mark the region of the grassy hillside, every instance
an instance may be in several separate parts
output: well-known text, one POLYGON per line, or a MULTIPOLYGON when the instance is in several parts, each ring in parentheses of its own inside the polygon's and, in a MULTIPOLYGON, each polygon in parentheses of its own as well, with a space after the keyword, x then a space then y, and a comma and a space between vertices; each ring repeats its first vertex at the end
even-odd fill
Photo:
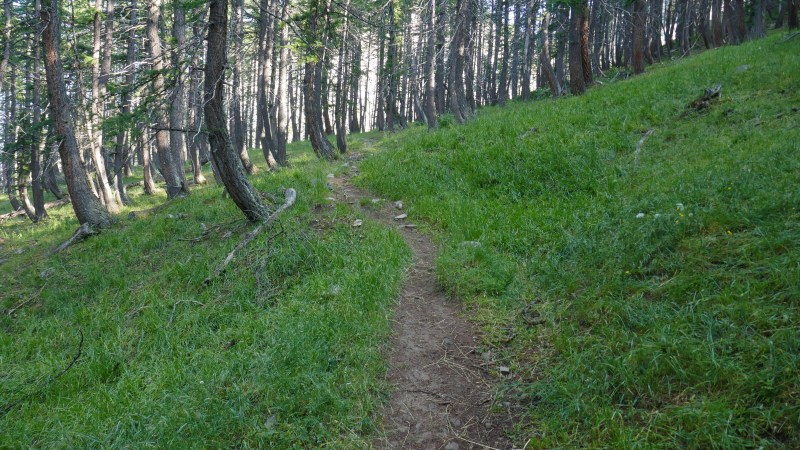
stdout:
MULTIPOLYGON (((387 389, 382 381, 386 366, 381 352, 388 336, 390 307, 410 254, 398 233, 367 221, 359 229, 350 226, 357 214, 345 206, 329 207, 326 174, 335 168, 310 160, 310 150, 292 158, 295 168, 254 178, 258 189, 278 194, 282 186, 297 188, 299 203, 285 213, 271 238, 264 233, 240 253, 223 276, 207 288, 202 282, 251 227, 217 186, 204 187, 148 217, 134 220, 122 218, 113 228, 54 257, 46 253, 70 235, 77 226, 68 207, 51 211, 51 219, 35 227, 21 218, 0 226, 0 448, 48 447, 69 448, 306 447, 358 448, 369 445, 375 409, 387 389), (58 379, 51 379, 68 366, 80 349, 80 360, 58 379)), ((146 199, 137 188, 133 210, 165 202, 163 195, 146 199)))
POLYGON ((707 52, 696 57, 650 68, 646 75, 593 88, 584 97, 524 103, 484 109, 466 126, 451 126, 445 119, 441 130, 412 129, 374 143, 381 151, 362 163, 361 183, 379 194, 406 201, 411 217, 422 219, 444 244, 438 267, 442 282, 474 306, 496 359, 513 370, 500 389, 520 417, 515 434, 535 447, 800 447, 800 151, 800 42, 775 35, 763 40, 707 52), (715 84, 722 84, 722 99, 703 112, 687 111, 686 105, 715 84), (637 166, 633 150, 645 131, 654 130, 644 142, 637 166))

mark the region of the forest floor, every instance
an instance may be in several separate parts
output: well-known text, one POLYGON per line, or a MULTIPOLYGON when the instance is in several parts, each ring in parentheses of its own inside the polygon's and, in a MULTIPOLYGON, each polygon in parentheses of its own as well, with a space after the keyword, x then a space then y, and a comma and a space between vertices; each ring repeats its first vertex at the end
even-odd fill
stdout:
MULTIPOLYGON (((258 236, 210 286, 203 282, 251 227, 218 185, 194 186, 189 197, 170 202, 150 216, 131 220, 125 214, 165 203, 164 192, 146 197, 139 187, 129 190, 133 199, 113 227, 55 256, 49 251, 72 234, 78 225, 68 205, 52 209, 48 220, 33 226, 23 216, 0 223, 0 448, 142 448, 223 447, 278 448, 471 447, 470 441, 498 448, 799 448, 800 444, 800 82, 800 41, 773 32, 768 38, 656 64, 629 80, 609 74, 583 96, 483 108, 463 127, 445 115, 434 132, 416 124, 403 132, 350 135, 351 152, 365 157, 354 163, 317 161, 306 141, 290 145, 291 167, 251 177, 255 187, 278 205, 284 188, 296 188, 299 200, 269 232, 258 236), (719 84, 722 95, 697 109, 695 99, 719 84)), ((250 155, 263 168, 259 150, 250 155)))
POLYGON ((401 200, 390 202, 375 198, 350 183, 350 177, 356 174, 359 154, 348 157, 349 171, 332 179, 336 200, 360 207, 371 218, 388 227, 397 228, 412 251, 413 256, 394 308, 390 346, 387 352, 388 376, 392 391, 389 401, 380 411, 383 432, 376 446, 387 449, 460 449, 509 448, 510 444, 503 432, 512 422, 502 408, 494 412, 489 411, 494 402, 492 377, 486 372, 487 361, 480 357, 479 329, 463 315, 463 305, 442 289, 435 274, 435 261, 438 251, 432 240, 418 231, 403 209, 401 200))

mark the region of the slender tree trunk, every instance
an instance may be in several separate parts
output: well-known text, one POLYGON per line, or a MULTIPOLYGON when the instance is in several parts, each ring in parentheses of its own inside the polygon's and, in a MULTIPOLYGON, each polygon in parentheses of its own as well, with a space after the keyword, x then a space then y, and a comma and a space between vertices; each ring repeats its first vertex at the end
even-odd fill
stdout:
POLYGON ((333 160, 337 158, 334 148, 325 135, 322 120, 322 68, 318 66, 324 61, 324 35, 327 30, 320 30, 319 18, 323 14, 327 14, 327 6, 320 3, 326 0, 311 0, 308 28, 308 32, 315 42, 311 42, 309 50, 315 58, 308 58, 305 64, 305 94, 304 99, 306 127, 313 149, 319 158, 333 160))
MULTIPOLYGON (((347 127, 346 123, 347 107, 346 103, 348 97, 347 88, 349 85, 345 71, 345 59, 349 56, 347 48, 349 37, 349 16, 346 12, 343 21, 338 61, 336 96, 335 112, 337 148, 341 154, 347 153, 347 127)), ((344 11, 347 12, 350 6, 350 0, 345 0, 344 11)))
MULTIPOLYGON (((279 44, 280 48, 278 63, 277 102, 277 117, 275 135, 275 156, 279 165, 286 166, 288 162, 286 150, 288 130, 289 108, 289 98, 288 94, 289 84, 289 60, 290 56, 289 51, 289 32, 288 27, 282 25, 279 44)), ((281 8, 281 17, 284 18, 288 15, 288 1, 286 1, 281 8)))
POLYGON ((501 0, 502 4, 498 8, 502 16, 498 23, 502 28, 502 60, 498 85, 497 100, 499 104, 504 104, 508 99, 508 77, 509 43, 509 32, 508 28, 509 12, 509 0, 501 0))
MULTIPOLYGON (((33 59, 32 96, 31 100, 32 106, 32 116, 34 127, 31 146, 31 167, 33 203, 35 212, 34 221, 37 222, 45 218, 47 215, 44 204, 44 178, 41 163, 41 158, 42 150, 46 143, 42 138, 42 131, 38 129, 42 121, 41 113, 41 27, 36 26, 33 38, 33 59)), ((41 15, 41 0, 35 0, 34 6, 36 18, 41 15)))
POLYGON ((59 54, 59 43, 58 6, 57 0, 51 0, 49 4, 43 5, 40 16, 43 24, 42 39, 49 102, 54 134, 59 144, 59 151, 73 208, 80 223, 92 226, 107 227, 113 222, 108 212, 93 194, 88 175, 83 166, 72 123, 72 106, 67 96, 63 71, 59 54))
MULTIPOLYGON (((110 48, 107 49, 101 63, 102 21, 102 0, 95 0, 93 48, 91 119, 89 123, 91 146, 91 157, 96 171, 96 183, 103 202, 110 213, 116 213, 120 211, 121 202, 116 192, 110 185, 106 167, 106 160, 103 149, 103 134, 101 126, 105 110, 104 101, 108 75, 111 68, 111 57, 110 48)), ((107 23, 106 36, 106 45, 112 40, 113 15, 114 11, 113 0, 110 0, 109 8, 105 13, 112 19, 107 23)))
POLYGON ((354 55, 352 63, 352 67, 350 77, 350 91, 351 97, 350 101, 349 128, 351 133, 357 133, 361 131, 361 124, 359 118, 359 82, 361 75, 361 43, 359 39, 356 39, 354 43, 354 55))
MULTIPOLYGON (((722 45, 723 41, 722 12, 722 0, 712 0, 711 22, 712 26, 712 35, 714 48, 722 45)), ((688 27, 688 23, 684 23, 684 27, 688 27)))
POLYGON ((169 137, 171 152, 181 174, 181 179, 185 181, 184 163, 187 155, 185 111, 185 74, 183 57, 186 53, 186 35, 185 12, 180 0, 173 2, 172 47, 171 57, 172 67, 174 71, 174 85, 170 94, 169 119, 170 128, 169 137))
MULTIPOLYGON (((438 126, 436 102, 436 84, 434 68, 434 63, 436 56, 435 24, 436 10, 436 1, 429 0, 429 8, 426 17, 426 29, 427 33, 426 40, 426 51, 424 68, 425 82, 424 109, 428 127, 432 130, 438 126)), ((439 89, 443 89, 442 85, 439 89)))
POLYGON ((542 47, 540 55, 540 63, 553 97, 558 97, 561 93, 561 88, 553 70, 551 63, 551 57, 549 51, 549 27, 550 13, 545 9, 542 18, 542 47))
POLYGON ((435 98, 436 110, 438 114, 443 114, 446 109, 446 89, 445 82, 446 78, 445 55, 444 45, 445 47, 446 8, 447 0, 429 0, 435 2, 436 13, 435 54, 436 67, 435 78, 436 94, 435 98))
POLYGON ((787 25, 789 30, 793 30, 800 27, 800 22, 798 19, 798 0, 786 0, 786 7, 787 25))
POLYGON ((644 52, 644 40, 646 15, 644 10, 645 8, 645 0, 634 0, 633 7, 633 31, 632 54, 632 64, 634 73, 639 74, 643 73, 645 69, 644 52))
MULTIPOLYGON (((170 144, 170 138, 168 113, 162 110, 156 112, 157 116, 155 139, 159 165, 166 184, 167 198, 173 198, 189 194, 185 180, 185 176, 180 165, 180 156, 174 152, 170 144)), ((153 93, 158 99, 166 93, 166 89, 164 73, 164 60, 159 33, 159 25, 161 14, 161 0, 149 0, 147 24, 147 44, 149 53, 152 59, 152 68, 155 73, 152 85, 153 93)))
POLYGON ((233 0, 232 7, 233 16, 232 21, 232 54, 230 65, 233 75, 232 80, 230 106, 230 116, 232 120, 231 133, 232 142, 235 149, 240 156, 245 169, 250 174, 254 173, 255 168, 251 161, 245 145, 244 128, 242 113, 241 90, 241 71, 243 46, 244 20, 244 4, 243 0, 233 0))
POLYGON ((227 0, 209 0, 209 17, 207 41, 208 45, 205 70, 204 111, 209 133, 209 138, 212 158, 227 192, 238 207, 252 223, 268 218, 268 210, 259 199, 258 194, 247 179, 241 159, 235 150, 227 128, 227 123, 224 113, 224 85, 227 45, 227 12, 228 4, 227 0))
POLYGON ((573 6, 570 17, 569 42, 569 61, 570 83, 570 90, 573 95, 581 95, 586 89, 583 68, 581 38, 581 30, 582 22, 579 10, 582 6, 573 6))

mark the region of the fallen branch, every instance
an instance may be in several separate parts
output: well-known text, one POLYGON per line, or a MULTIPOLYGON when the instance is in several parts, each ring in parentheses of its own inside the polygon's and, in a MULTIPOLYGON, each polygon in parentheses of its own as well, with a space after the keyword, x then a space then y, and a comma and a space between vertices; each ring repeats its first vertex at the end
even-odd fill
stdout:
POLYGON ((172 202, 168 200, 167 202, 161 204, 149 209, 137 211, 131 211, 128 215, 128 219, 135 219, 147 217, 159 211, 169 205, 172 202))
POLYGON ((800 32, 796 32, 794 33, 789 35, 782 40, 782 42, 785 42, 790 40, 799 35, 800 35, 800 32))
MULTIPOLYGON (((63 199, 49 202, 44 205, 45 209, 51 209, 60 206, 65 205, 70 203, 70 198, 66 196, 63 199)), ((0 215, 0 220, 5 220, 17 217, 25 214, 24 208, 19 210, 15 211, 6 214, 0 215)))
POLYGON ((90 236, 99 233, 95 229, 94 230, 88 222, 81 225, 71 237, 52 251, 52 254, 56 254, 64 250, 70 246, 85 239, 90 236))
POLYGON ((37 293, 26 300, 13 307, 7 311, 7 316, 11 316, 17 311, 33 301, 38 298, 46 285, 46 284, 41 287, 37 293))
POLYGON ((204 285, 209 285, 211 281, 223 273, 228 264, 232 261, 236 253, 250 243, 262 229, 269 226, 278 216, 281 213, 295 203, 297 194, 294 189, 290 188, 285 191, 285 203, 275 210, 271 215, 245 236, 245 238, 238 244, 234 248, 227 256, 220 266, 215 270, 213 274, 204 280, 204 285))
POLYGON ((635 170, 638 166, 642 146, 646 139, 654 132, 651 128, 644 134, 638 142, 634 154, 634 168, 635 170))

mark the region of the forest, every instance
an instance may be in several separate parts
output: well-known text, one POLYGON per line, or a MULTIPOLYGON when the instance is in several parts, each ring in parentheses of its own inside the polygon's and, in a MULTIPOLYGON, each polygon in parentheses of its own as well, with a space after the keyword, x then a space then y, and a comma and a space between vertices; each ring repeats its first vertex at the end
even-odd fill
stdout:
POLYGON ((0 447, 171 447, 520 449, 590 447, 792 448, 800 445, 800 165, 800 2, 796 0, 157 0, 4 0, 0 92, 0 447))

